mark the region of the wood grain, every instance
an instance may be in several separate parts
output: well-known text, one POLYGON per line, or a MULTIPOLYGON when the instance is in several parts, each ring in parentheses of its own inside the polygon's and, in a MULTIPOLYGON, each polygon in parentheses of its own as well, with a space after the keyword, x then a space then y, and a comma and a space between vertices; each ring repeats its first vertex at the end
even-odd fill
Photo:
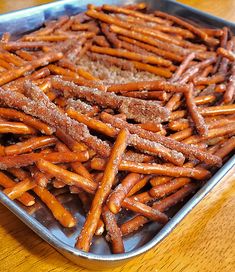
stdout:
MULTIPOLYGON (((111 270, 102 270, 116 272, 120 271, 157 272, 166 272, 170 271, 179 272, 212 272, 217 271, 230 272, 234 271, 235 265, 235 237, 234 233, 235 225, 235 189, 234 185, 235 179, 235 168, 230 177, 223 180, 177 227, 162 243, 147 253, 131 261, 125 265, 111 270)), ((71 272, 88 271, 75 265, 58 253, 29 229, 4 207, 0 204, 0 271, 6 272, 11 271, 23 272, 27 271, 42 272, 47 272, 52 271, 56 272, 69 271, 71 272)), ((178 2, 183 2, 231 21, 235 21, 235 0, 206 0, 202 1, 192 0, 183 0, 178 2)), ((48 2, 52 2, 45 0, 34 1, 26 0, 22 1, 8 0, 0 0, 0 13, 48 2)))

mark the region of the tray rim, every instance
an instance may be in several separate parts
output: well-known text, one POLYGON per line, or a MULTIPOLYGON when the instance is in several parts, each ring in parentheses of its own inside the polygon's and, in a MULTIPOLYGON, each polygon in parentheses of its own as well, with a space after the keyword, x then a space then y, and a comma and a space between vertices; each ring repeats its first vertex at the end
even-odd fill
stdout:
MULTIPOLYGON (((72 247, 64 243, 52 234, 48 232, 48 229, 30 215, 17 204, 17 202, 13 201, 7 197, 4 193, 0 191, 0 202, 18 217, 25 224, 46 242, 47 242, 59 251, 69 253, 75 256, 83 258, 87 260, 104 261, 124 261, 130 259, 146 252, 151 249, 162 241, 182 220, 221 180, 224 177, 235 167, 235 155, 233 155, 206 183, 199 191, 188 200, 184 205, 158 233, 147 243, 139 248, 126 253, 118 254, 109 254, 111 255, 103 254, 101 255, 89 252, 85 252, 72 247)), ((77 3, 77 0, 61 0, 58 1, 40 5, 0 14, 0 20, 5 19, 4 17, 11 17, 16 16, 21 16, 25 14, 25 12, 33 12, 57 6, 63 6, 67 4, 77 3)), ((228 24, 233 27, 235 27, 235 23, 213 15, 184 4, 177 2, 174 0, 164 0, 165 3, 169 2, 200 15, 219 22, 223 24, 228 24)))

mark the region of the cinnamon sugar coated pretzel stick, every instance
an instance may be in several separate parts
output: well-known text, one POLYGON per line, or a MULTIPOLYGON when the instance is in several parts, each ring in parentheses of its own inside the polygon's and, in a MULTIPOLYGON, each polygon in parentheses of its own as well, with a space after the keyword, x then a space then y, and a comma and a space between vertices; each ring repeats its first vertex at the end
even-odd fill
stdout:
POLYGON ((0 188, 9 198, 31 208, 28 213, 33 214, 43 206, 37 201, 39 197, 63 228, 70 228, 69 236, 81 227, 80 217, 86 217, 75 247, 86 252, 95 251, 101 235, 110 246, 110 251, 115 254, 124 253, 126 240, 122 237, 131 234, 153 220, 162 225, 167 223, 178 208, 171 208, 199 189, 235 152, 235 79, 234 64, 235 36, 228 27, 218 28, 206 28, 182 18, 158 10, 150 13, 145 2, 121 7, 106 4, 101 6, 88 5, 87 11, 73 16, 61 16, 56 20, 45 22, 43 26, 35 31, 13 40, 10 33, 4 33, 0 40, 0 188), (74 202, 82 207, 75 210, 74 202), (93 235, 97 236, 93 244, 93 235))

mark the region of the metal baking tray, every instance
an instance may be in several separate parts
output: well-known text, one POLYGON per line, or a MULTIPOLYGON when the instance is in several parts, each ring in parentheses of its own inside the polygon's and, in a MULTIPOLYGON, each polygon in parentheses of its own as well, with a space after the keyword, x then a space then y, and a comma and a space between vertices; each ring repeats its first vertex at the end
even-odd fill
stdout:
MULTIPOLYGON (((103 237, 95 238, 91 249, 91 253, 85 253, 74 248, 75 240, 80 231, 85 219, 78 199, 74 195, 73 197, 64 195, 63 203, 73 213, 78 220, 78 227, 71 229, 65 229, 55 220, 44 204, 39 202, 37 209, 33 211, 22 206, 16 201, 12 201, 0 191, 0 202, 10 210, 29 227, 43 239, 69 259, 81 266, 92 269, 100 269, 119 265, 147 251, 160 243, 177 225, 212 189, 217 183, 221 182, 234 172, 235 162, 235 154, 196 194, 168 212, 171 219, 163 228, 155 222, 146 225, 143 229, 129 237, 124 238, 126 253, 122 254, 113 255, 103 237)), ((104 1, 98 0, 64 0, 31 8, 0 15, 0 34, 7 31, 17 37, 27 32, 32 31, 40 27, 44 21, 54 19, 64 14, 71 15, 76 14, 85 10, 88 3, 92 3, 99 5, 104 3, 115 4, 131 4, 139 1, 133 0, 128 1, 120 0, 108 0, 104 1)), ((158 9, 197 22, 204 26, 215 27, 229 26, 232 31, 235 32, 235 24, 197 10, 182 4, 169 0, 148 0, 147 2, 152 10, 158 9)))

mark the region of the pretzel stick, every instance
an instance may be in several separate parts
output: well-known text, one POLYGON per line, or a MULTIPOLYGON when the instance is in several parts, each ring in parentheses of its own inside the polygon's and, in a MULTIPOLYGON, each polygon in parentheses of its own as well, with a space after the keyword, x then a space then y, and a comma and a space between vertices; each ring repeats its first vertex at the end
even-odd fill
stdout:
POLYGON ((231 134, 233 135, 235 130, 235 123, 232 123, 221 127, 219 127, 212 129, 209 130, 207 135, 205 136, 198 136, 194 135, 190 137, 183 140, 184 143, 191 144, 197 143, 202 141, 218 137, 231 134))
POLYGON ((1 74, 0 79, 0 86, 9 82, 17 78, 18 78, 27 72, 33 71, 35 69, 41 66, 44 66, 51 62, 57 61, 58 60, 62 58, 62 53, 50 53, 48 54, 43 56, 42 58, 35 60, 32 61, 23 65, 19 68, 15 68, 11 70, 5 72, 1 74))
POLYGON ((224 158, 231 152, 235 149, 235 138, 234 136, 232 137, 223 144, 220 147, 220 148, 214 153, 218 156, 222 158, 224 158))
POLYGON ((142 99, 159 100, 163 101, 167 100, 167 96, 166 92, 160 91, 150 91, 152 92, 146 91, 129 91, 131 92, 126 92, 122 93, 122 96, 137 98, 142 99))
POLYGON ((165 81, 159 80, 156 80, 152 81, 144 81, 132 82, 120 84, 112 84, 112 85, 108 87, 107 91, 112 92, 118 93, 120 92, 122 93, 132 91, 141 91, 145 90, 152 91, 158 90, 156 91, 176 92, 184 92, 188 89, 187 85, 182 85, 171 83, 165 81))
POLYGON ((141 190, 148 182, 151 177, 151 175, 147 175, 149 176, 146 176, 137 182, 131 189, 128 193, 127 196, 129 197, 133 195, 137 192, 141 190))
POLYGON ((154 198, 150 196, 149 192, 145 192, 135 195, 132 196, 128 198, 130 199, 144 204, 145 204, 149 202, 154 200, 154 198))
POLYGON ((95 46, 92 46, 91 49, 92 52, 110 55, 113 56, 121 57, 136 61, 143 61, 144 63, 148 63, 157 65, 169 67, 171 64, 171 62, 163 59, 163 58, 155 56, 143 55, 137 53, 131 52, 125 50, 119 49, 107 48, 95 46))
POLYGON ((193 134, 193 130, 190 126, 189 128, 184 129, 170 135, 169 134, 169 138, 173 139, 177 141, 181 141, 186 138, 187 138, 193 134))
POLYGON ((51 162, 56 163, 68 162, 81 161, 86 161, 89 157, 88 158, 88 154, 85 150, 84 152, 52 152, 48 154, 38 153, 34 153, 17 155, 0 157, 0 169, 4 170, 10 168, 16 167, 17 168, 31 165, 41 159, 45 159, 51 162))
POLYGON ((34 134, 37 132, 34 129, 23 123, 19 122, 14 122, 0 121, 0 133, 5 133, 22 134, 34 134))
POLYGON ((149 192, 151 196, 157 198, 161 198, 169 194, 170 194, 175 191, 187 184, 191 181, 189 178, 176 178, 164 184, 155 186, 152 188, 151 189, 149 192))
POLYGON ((33 181, 29 179, 25 179, 15 184, 14 187, 7 188, 3 190, 3 193, 7 195, 9 198, 13 200, 22 196, 22 194, 29 190, 33 189, 36 185, 37 184, 33 181))
POLYGON ((40 137, 34 137, 27 140, 23 142, 19 142, 16 144, 5 147, 5 149, 4 151, 7 156, 19 154, 26 153, 30 152, 36 149, 48 146, 55 144, 57 140, 55 137, 51 136, 42 136, 40 137))
POLYGON ((100 185, 97 190, 92 203, 91 207, 80 235, 75 246, 79 249, 88 252, 91 244, 91 241, 97 227, 98 221, 100 217, 102 210, 102 206, 107 198, 110 191, 116 175, 118 171, 118 167, 120 163, 128 142, 129 132, 124 129, 120 131, 110 155, 108 162, 106 166, 102 180, 100 185))
MULTIPOLYGON (((128 171, 141 174, 154 174, 171 176, 176 177, 189 177, 201 180, 209 177, 210 175, 209 171, 208 171, 204 169, 197 169, 180 167, 174 166, 174 167, 153 163, 137 163, 129 161, 125 161, 123 160, 120 165, 119 168, 120 171, 128 171)), ((99 170, 103 170, 105 165, 105 160, 96 158, 91 160, 91 165, 92 169, 99 170)))
POLYGON ((228 59, 229 60, 233 62, 234 60, 235 62, 235 54, 230 50, 228 50, 222 47, 220 47, 217 49, 217 53, 223 57, 228 59))
POLYGON ((104 88, 104 86, 103 86, 97 82, 92 82, 90 79, 94 80, 95 79, 93 76, 89 75, 83 73, 83 76, 84 74, 86 78, 82 78, 78 75, 82 73, 78 68, 77 68, 70 65, 63 60, 62 62, 62 59, 60 63, 58 63, 62 66, 64 66, 67 68, 69 67, 70 70, 66 69, 63 68, 52 64, 48 65, 48 69, 53 73, 57 75, 62 75, 61 79, 62 78, 66 78, 64 79, 72 81, 71 80, 75 83, 79 85, 85 85, 83 86, 94 87, 103 90, 104 88), (89 80, 84 80, 88 77, 89 80))
POLYGON ((212 116, 221 115, 234 114, 235 112, 235 105, 220 105, 218 106, 214 106, 202 108, 199 108, 199 112, 204 116, 212 116))
POLYGON ((134 186, 137 183, 141 180, 142 176, 142 175, 134 173, 131 173, 127 175, 122 181, 114 190, 109 196, 107 202, 106 200, 106 204, 109 209, 112 213, 116 214, 120 211, 122 202, 130 191, 134 186))
POLYGON ((96 189, 97 185, 96 183, 83 177, 82 176, 69 171, 64 169, 49 162, 45 160, 41 159, 36 162, 37 167, 42 171, 42 172, 47 173, 63 181, 65 184, 70 185, 74 185, 90 193, 94 193, 95 189, 96 189))
POLYGON ((108 238, 107 240, 111 242, 112 246, 112 252, 116 254, 124 253, 125 252, 124 245, 122 239, 122 235, 120 229, 117 224, 115 216, 105 205, 102 210, 102 216, 104 220, 105 226, 107 233, 108 238))
POLYGON ((139 213, 153 221, 157 221, 163 224, 167 223, 168 219, 168 217, 163 213, 162 213, 156 209, 151 208, 151 207, 144 204, 133 199, 129 198, 125 198, 125 199, 122 203, 122 207, 135 212, 139 213))
POLYGON ((184 93, 186 99, 186 103, 191 116, 193 121, 194 121, 197 132, 202 136, 206 136, 208 133, 208 128, 203 117, 202 116, 198 111, 197 107, 194 101, 193 100, 193 86, 194 85, 190 84, 190 87, 187 92, 184 93))
MULTIPOLYGON (((184 161, 184 158, 182 154, 177 152, 173 152, 160 144, 152 142, 142 139, 136 135, 131 135, 129 136, 130 140, 130 144, 137 148, 141 150, 144 150, 157 155, 161 157, 166 160, 178 165, 182 165, 184 161)), ((103 134, 107 135, 111 137, 116 137, 118 133, 119 130, 98 120, 93 119, 81 114, 71 109, 69 109, 65 112, 71 117, 82 123, 86 124, 89 128, 93 129, 103 134)))
MULTIPOLYGON (((10 188, 14 187, 17 183, 11 179, 1 171, 0 172, 0 185, 4 187, 5 188, 10 188)), ((28 193, 26 192, 19 196, 18 200, 24 205, 26 206, 30 206, 34 205, 35 201, 34 197, 28 193)))
POLYGON ((76 225, 76 221, 75 219, 69 211, 64 208, 61 204, 47 189, 38 186, 33 189, 33 190, 47 206, 51 211, 54 217, 59 221, 62 226, 70 228, 74 227, 76 225))
POLYGON ((193 79, 193 83, 196 85, 208 85, 215 84, 219 83, 224 82, 226 77, 224 75, 220 74, 215 74, 217 75, 214 75, 210 77, 198 77, 193 79))
POLYGON ((101 119, 105 122, 109 123, 113 126, 115 127, 122 128, 126 127, 132 133, 134 133, 143 138, 148 140, 155 141, 167 147, 182 153, 187 156, 193 156, 201 161, 203 161, 210 165, 213 164, 218 165, 216 164, 220 165, 221 161, 217 158, 212 155, 202 151, 198 150, 198 149, 191 146, 190 147, 188 146, 168 138, 161 135, 144 130, 128 123, 118 118, 113 117, 113 116, 103 112, 101 115, 101 119))
MULTIPOLYGON (((166 211, 167 210, 171 207, 182 201, 185 197, 191 194, 197 187, 197 186, 191 183, 185 186, 178 191, 171 195, 158 202, 154 203, 152 207, 162 212, 166 211)), ((141 215, 138 215, 124 223, 120 226, 121 231, 123 236, 125 236, 132 233, 132 232, 136 231, 145 224, 149 222, 149 219, 141 215)))
POLYGON ((24 48, 29 49, 42 48, 44 46, 49 46, 49 43, 43 42, 33 42, 15 41, 17 42, 12 41, 10 42, 6 42, 2 43, 2 46, 5 50, 12 51, 18 50, 24 48))

